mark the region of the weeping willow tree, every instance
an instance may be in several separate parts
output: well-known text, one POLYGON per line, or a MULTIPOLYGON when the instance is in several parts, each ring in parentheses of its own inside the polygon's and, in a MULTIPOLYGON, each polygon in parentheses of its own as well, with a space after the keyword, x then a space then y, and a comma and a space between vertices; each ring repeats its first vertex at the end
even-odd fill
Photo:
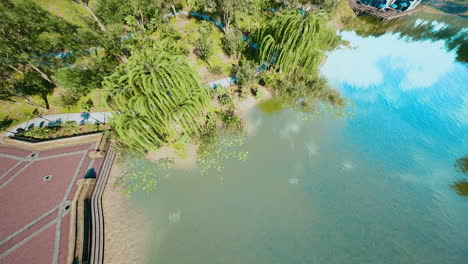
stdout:
POLYGON ((323 57, 325 51, 329 50, 336 45, 338 38, 332 29, 328 28, 326 25, 327 18, 326 13, 311 12, 303 14, 297 11, 293 11, 286 14, 280 15, 274 18, 258 32, 256 39, 260 46, 260 57, 262 61, 272 64, 274 69, 290 76, 294 75, 303 77, 306 80, 311 80, 316 78, 317 74, 317 70, 323 57))
POLYGON ((166 44, 162 43, 156 46, 133 52, 127 64, 121 66, 103 82, 106 89, 106 103, 115 113, 111 123, 121 143, 130 148, 142 152, 146 152, 164 144, 175 140, 183 134, 190 135, 199 133, 204 122, 204 110, 208 104, 209 96, 207 89, 202 86, 196 73, 189 65, 185 58, 178 54, 166 44))

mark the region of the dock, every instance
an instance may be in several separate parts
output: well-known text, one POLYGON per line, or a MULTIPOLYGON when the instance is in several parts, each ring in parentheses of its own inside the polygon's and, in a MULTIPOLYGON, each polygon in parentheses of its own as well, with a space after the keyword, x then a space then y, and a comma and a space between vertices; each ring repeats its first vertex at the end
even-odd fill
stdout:
POLYGON ((395 9, 391 8, 385 8, 385 11, 376 7, 363 4, 359 4, 356 0, 348 0, 349 5, 353 9, 356 14, 361 15, 370 15, 377 18, 384 20, 390 20, 406 16, 411 15, 418 12, 423 8, 421 7, 417 7, 413 9, 399 12, 395 9))

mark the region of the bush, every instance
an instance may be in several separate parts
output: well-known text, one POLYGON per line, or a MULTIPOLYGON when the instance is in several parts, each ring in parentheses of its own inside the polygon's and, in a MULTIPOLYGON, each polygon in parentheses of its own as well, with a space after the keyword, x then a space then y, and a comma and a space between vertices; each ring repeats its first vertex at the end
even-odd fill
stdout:
POLYGON ((225 127, 229 129, 233 129, 235 130, 242 129, 242 123, 239 117, 235 115, 234 114, 232 111, 222 111, 220 114, 221 119, 223 122, 225 127))
POLYGON ((55 132, 56 128, 54 127, 44 127, 42 128, 38 127, 34 127, 22 133, 21 135, 27 137, 41 139, 45 139, 49 138, 50 135, 55 132))
POLYGON ((214 44, 211 38, 212 33, 213 29, 211 24, 205 21, 203 21, 199 29, 199 36, 195 43, 196 52, 197 54, 202 60, 207 61, 212 54, 213 52, 212 48, 214 44))
POLYGON ((56 71, 56 72, 53 78, 59 85, 76 94, 80 94, 82 96, 88 93, 92 90, 101 87, 101 83, 103 79, 102 73, 97 69, 83 69, 79 67, 65 67, 56 71))
POLYGON ((218 100, 221 105, 223 106, 227 106, 231 107, 233 105, 233 101, 232 101, 231 97, 225 94, 224 95, 218 96, 218 100))
POLYGON ((244 40, 243 42, 243 37, 242 32, 233 30, 226 32, 222 39, 222 43, 224 52, 230 57, 234 57, 236 59, 240 58, 242 52, 246 46, 246 42, 244 40))
POLYGON ((66 91, 65 93, 60 96, 60 103, 62 107, 65 107, 69 109, 76 105, 76 104, 79 100, 81 96, 79 93, 75 93, 71 91, 66 91))
POLYGON ((209 72, 214 73, 212 74, 216 74, 218 75, 223 74, 224 71, 222 66, 220 65, 216 65, 212 66, 209 66, 208 68, 209 72))
POLYGON ((257 72, 256 71, 256 65, 254 62, 246 60, 241 60, 238 66, 234 68, 234 73, 237 79, 237 84, 241 86, 248 86, 254 79, 257 72))
POLYGON ((84 112, 88 112, 92 109, 94 105, 92 100, 90 97, 89 99, 83 102, 81 102, 80 107, 84 112))

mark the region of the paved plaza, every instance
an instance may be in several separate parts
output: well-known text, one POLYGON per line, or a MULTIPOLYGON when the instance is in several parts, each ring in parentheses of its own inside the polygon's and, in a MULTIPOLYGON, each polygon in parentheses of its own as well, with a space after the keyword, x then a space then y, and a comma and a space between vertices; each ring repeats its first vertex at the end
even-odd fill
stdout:
POLYGON ((88 170, 92 168, 97 176, 104 158, 94 159, 89 158, 88 153, 93 150, 95 144, 88 143, 69 147, 58 148, 39 152, 16 148, 0 144, 0 263, 4 264, 23 263, 31 264, 36 263, 66 263, 68 247, 70 205, 77 187, 76 182, 85 176, 88 170))

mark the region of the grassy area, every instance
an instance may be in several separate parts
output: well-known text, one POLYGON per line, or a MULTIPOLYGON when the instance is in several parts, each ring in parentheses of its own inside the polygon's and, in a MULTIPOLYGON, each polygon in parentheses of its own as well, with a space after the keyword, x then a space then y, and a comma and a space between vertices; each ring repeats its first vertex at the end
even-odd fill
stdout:
MULTIPOLYGON (((45 10, 55 15, 64 19, 69 22, 80 26, 87 27, 85 20, 89 15, 88 11, 83 7, 71 0, 30 0, 45 10)), ((12 0, 12 2, 19 2, 23 0, 12 0)))

